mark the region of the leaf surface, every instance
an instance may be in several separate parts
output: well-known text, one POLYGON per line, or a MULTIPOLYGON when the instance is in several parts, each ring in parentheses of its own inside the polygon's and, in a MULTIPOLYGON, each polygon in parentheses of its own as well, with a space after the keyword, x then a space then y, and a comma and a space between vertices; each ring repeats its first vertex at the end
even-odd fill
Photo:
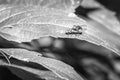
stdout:
POLYGON ((81 76, 77 73, 76 72, 73 68, 65 63, 62 62, 57 60, 44 57, 42 57, 39 53, 30 51, 23 49, 2 49, 2 51, 3 51, 10 56, 23 61, 30 62, 28 61, 32 62, 37 63, 47 68, 53 72, 54 73, 61 78, 65 79, 68 80, 66 79, 71 80, 83 80, 81 76))

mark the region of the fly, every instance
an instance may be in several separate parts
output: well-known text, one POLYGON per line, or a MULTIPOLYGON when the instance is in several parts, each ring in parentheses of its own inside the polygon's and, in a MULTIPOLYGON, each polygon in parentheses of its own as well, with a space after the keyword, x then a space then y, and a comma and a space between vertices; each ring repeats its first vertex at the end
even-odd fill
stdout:
POLYGON ((73 25, 73 27, 64 34, 70 35, 75 34, 75 35, 80 34, 81 35, 82 34, 82 30, 83 30, 81 26, 77 25, 73 25))

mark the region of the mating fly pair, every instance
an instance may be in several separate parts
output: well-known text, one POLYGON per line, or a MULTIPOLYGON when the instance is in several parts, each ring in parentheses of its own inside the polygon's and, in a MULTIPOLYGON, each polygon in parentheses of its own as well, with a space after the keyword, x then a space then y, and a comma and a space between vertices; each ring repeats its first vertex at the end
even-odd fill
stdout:
POLYGON ((81 26, 77 25, 73 25, 73 27, 64 34, 69 35, 81 35, 83 31, 83 28, 81 26))

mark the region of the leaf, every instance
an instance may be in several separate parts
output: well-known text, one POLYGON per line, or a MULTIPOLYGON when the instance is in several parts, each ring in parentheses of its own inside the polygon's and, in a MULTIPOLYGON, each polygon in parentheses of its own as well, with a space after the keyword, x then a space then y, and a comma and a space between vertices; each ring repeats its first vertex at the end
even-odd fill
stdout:
POLYGON ((34 76, 28 76, 27 78, 27 73, 25 77, 25 71, 31 73, 35 75, 39 78, 45 79, 48 80, 52 80, 50 79, 55 80, 65 80, 59 77, 55 74, 53 72, 49 71, 40 70, 28 67, 24 66, 21 66, 13 64, 10 65, 2 61, 0 61, 0 66, 5 66, 9 68, 12 72, 13 73, 19 77, 25 80, 27 79, 28 80, 32 80, 33 78, 32 79, 30 78, 34 76), (22 74, 23 74, 23 75, 22 76, 22 74))
POLYGON ((47 68, 53 72, 54 73, 61 78, 65 79, 74 80, 83 80, 81 76, 77 73, 76 72, 72 67, 62 62, 57 60, 44 57, 42 57, 39 53, 31 51, 30 51, 23 49, 2 49, 2 52, 3 50, 6 54, 10 55, 10 56, 23 61, 30 62, 28 61, 32 62, 37 63, 47 68))
MULTIPOLYGON (((53 9, 49 8, 35 7, 31 9, 28 8, 22 9, 21 13, 18 9, 18 12, 14 7, 7 10, 11 10, 10 11, 8 14, 12 13, 12 14, 1 20, 0 26, 0 35, 4 38, 10 41, 15 41, 20 43, 23 42, 28 42, 34 39, 39 39, 37 38, 43 37, 50 36, 58 38, 58 37, 63 38, 74 38, 82 40, 85 40, 89 42, 93 43, 97 45, 100 45, 118 54, 119 56, 120 52, 119 46, 119 40, 120 36, 118 34, 111 31, 105 26, 101 24, 100 23, 93 20, 94 21, 85 20, 76 16, 72 17, 68 15, 72 13, 66 13, 66 12, 53 9), (68 31, 72 29, 74 25, 78 25, 82 27, 81 32, 83 34, 69 34, 71 35, 66 34, 68 31), (12 9, 13 10, 13 14, 11 11, 12 9), (14 13, 15 11, 15 15, 14 13)), ((1 16, 3 15, 5 14, 1 14, 1 16)), ((20 7, 17 8, 20 9, 20 7)))

